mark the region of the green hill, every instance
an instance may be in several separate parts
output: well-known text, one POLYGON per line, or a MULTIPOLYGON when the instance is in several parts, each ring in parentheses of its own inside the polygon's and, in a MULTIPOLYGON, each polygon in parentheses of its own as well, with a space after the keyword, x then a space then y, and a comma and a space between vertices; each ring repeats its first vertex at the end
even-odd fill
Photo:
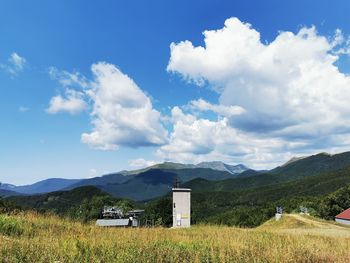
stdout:
MULTIPOLYGON (((15 196, 7 198, 7 200, 16 204, 25 209, 34 209, 40 212, 52 212, 59 215, 87 220, 88 219, 94 219, 98 218, 104 205, 111 205, 116 203, 122 199, 113 198, 113 197, 107 193, 96 187, 92 186, 83 186, 67 191, 60 191, 29 196, 15 196)), ((129 202, 131 206, 132 202, 126 201, 129 202)))
POLYGON ((99 177, 97 177, 86 179, 81 180, 77 182, 62 189, 60 190, 68 190, 83 186, 97 186, 97 187, 109 184, 121 184, 130 180, 133 179, 134 175, 126 175, 122 173, 111 173, 113 174, 109 174, 99 177))
POLYGON ((13 191, 2 189, 0 189, 0 197, 8 197, 13 196, 20 195, 22 194, 13 191))
MULTIPOLYGON (((268 200, 268 201, 290 196, 301 196, 305 195, 312 196, 323 195, 334 191, 350 183, 350 166, 336 171, 322 173, 317 175, 310 176, 291 181, 281 182, 276 181, 275 183, 258 185, 253 183, 247 186, 247 182, 261 179, 270 175, 258 175, 247 178, 240 178, 221 181, 210 181, 198 178, 184 184, 183 186, 191 188, 193 193, 214 192, 239 192, 250 193, 251 197, 256 196, 256 200, 261 201, 268 200)), ((271 175, 273 178, 277 175, 271 175)))
MULTIPOLYGON (((325 154, 323 153, 303 158, 276 168, 268 172, 255 174, 253 173, 249 176, 241 176, 224 180, 212 182, 200 179, 197 179, 184 184, 187 187, 191 188, 196 192, 219 192, 217 191, 228 192, 252 189, 259 187, 267 187, 297 180, 302 180, 308 177, 335 172, 338 171, 347 170, 350 165, 350 152, 346 152, 341 154, 331 155, 325 154)), ((332 180, 330 177, 326 180, 332 180)), ((314 182, 317 184, 323 182, 314 182)))
POLYGON ((67 187, 80 181, 79 179, 72 179, 54 178, 50 178, 35 183, 33 184, 17 186, 8 184, 0 184, 0 190, 6 190, 13 191, 19 194, 29 194, 27 195, 33 194, 46 193, 61 190, 67 187))
MULTIPOLYGON (((322 215, 320 200, 324 198, 328 195, 350 184, 350 166, 336 171, 328 172, 317 175, 304 177, 293 181, 278 183, 257 187, 251 187, 244 189, 231 188, 228 185, 224 192, 220 190, 214 191, 209 189, 217 189, 217 184, 222 182, 212 182, 201 179, 196 179, 183 186, 192 187, 192 199, 194 219, 197 222, 208 222, 233 225, 251 226, 258 225, 270 218, 274 214, 276 206, 283 206, 286 211, 292 211, 299 208, 300 205, 306 205, 315 210, 318 215, 325 217, 332 212, 328 212, 322 215)), ((233 182, 237 180, 227 180, 224 182, 233 182)))
POLYGON ((350 152, 341 153, 332 155, 325 153, 321 153, 307 157, 301 158, 287 162, 287 163, 274 169, 270 171, 270 173, 277 174, 281 174, 292 177, 299 176, 297 177, 304 176, 308 176, 317 174, 329 171, 333 171, 350 165, 350 152))
POLYGON ((238 176, 225 171, 220 171, 207 168, 192 168, 190 169, 150 169, 138 174, 124 176, 120 174, 111 175, 106 177, 100 177, 82 181, 70 187, 73 188, 76 186, 91 184, 114 196, 126 198, 138 201, 151 199, 163 196, 164 195, 171 191, 175 179, 181 182, 187 182, 196 178, 201 178, 209 180, 222 180, 228 178, 234 178, 238 176), (124 177, 124 181, 120 182, 120 177, 124 177), (125 180, 125 178, 129 178, 129 180, 125 180))

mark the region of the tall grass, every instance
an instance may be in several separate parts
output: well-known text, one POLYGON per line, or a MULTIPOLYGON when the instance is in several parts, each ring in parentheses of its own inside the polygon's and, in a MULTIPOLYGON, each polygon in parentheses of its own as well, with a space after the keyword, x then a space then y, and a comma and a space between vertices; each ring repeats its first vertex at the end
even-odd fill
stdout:
POLYGON ((15 218, 11 218, 0 214, 0 234, 4 235, 13 236, 18 236, 24 233, 25 229, 21 221, 15 218))
POLYGON ((133 229, 99 228, 92 224, 84 224, 63 219, 52 216, 44 216, 32 213, 26 213, 14 216, 0 216, 0 262, 349 262, 350 254, 350 239, 345 237, 336 238, 316 235, 285 234, 267 230, 257 229, 245 229, 216 226, 195 226, 190 229, 143 228, 133 229))

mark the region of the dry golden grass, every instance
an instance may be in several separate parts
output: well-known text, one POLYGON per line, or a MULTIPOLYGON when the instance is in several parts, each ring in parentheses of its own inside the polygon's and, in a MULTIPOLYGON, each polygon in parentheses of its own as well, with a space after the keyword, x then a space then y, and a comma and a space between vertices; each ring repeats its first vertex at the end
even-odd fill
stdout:
MULTIPOLYGON (((297 227, 294 222, 291 229, 307 230, 315 229, 321 231, 316 234, 307 231, 303 233, 294 231, 290 233, 284 232, 288 227, 289 221, 298 221, 298 218, 288 217, 277 223, 271 222, 256 229, 246 229, 218 226, 195 226, 190 229, 140 228, 134 229, 99 228, 91 224, 83 224, 62 219, 52 216, 44 216, 30 213, 13 216, 0 216, 0 262, 7 262, 349 262, 350 254, 350 238, 346 235, 335 236, 322 234, 323 229, 331 229, 333 225, 323 228, 315 226, 309 227, 308 224, 315 224, 312 219, 307 218, 306 226, 297 227)), ((350 229, 345 227, 341 231, 348 233, 350 229)))
POLYGON ((273 219, 269 221, 257 228, 257 229, 262 230, 268 230, 273 232, 295 234, 310 235, 310 234, 314 235, 336 237, 346 237, 350 238, 350 226, 342 225, 337 223, 315 218, 309 216, 296 214, 284 215, 283 219, 277 222, 273 219))

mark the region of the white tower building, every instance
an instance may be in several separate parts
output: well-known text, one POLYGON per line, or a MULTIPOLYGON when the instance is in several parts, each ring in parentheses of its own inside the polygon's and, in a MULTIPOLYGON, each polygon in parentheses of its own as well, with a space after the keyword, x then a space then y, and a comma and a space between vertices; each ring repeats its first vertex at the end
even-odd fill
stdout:
POLYGON ((190 227, 191 223, 191 189, 183 188, 174 188, 172 189, 173 193, 173 227, 176 228, 181 228, 190 227))

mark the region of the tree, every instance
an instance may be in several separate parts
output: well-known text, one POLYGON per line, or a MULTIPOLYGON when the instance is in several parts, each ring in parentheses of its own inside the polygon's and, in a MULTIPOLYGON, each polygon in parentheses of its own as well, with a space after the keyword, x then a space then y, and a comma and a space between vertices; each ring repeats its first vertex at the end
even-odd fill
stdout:
POLYGON ((168 227, 172 225, 172 198, 170 197, 164 197, 150 203, 146 206, 145 213, 142 217, 149 220, 152 220, 156 225, 168 227))
POLYGON ((321 202, 319 210, 320 214, 321 217, 327 219, 332 219, 333 220, 335 216, 344 210, 349 208, 350 206, 350 185, 349 185, 345 187, 344 187, 329 195, 321 202))
POLYGON ((119 200, 119 201, 115 203, 115 206, 122 210, 122 211, 124 215, 129 211, 133 209, 134 207, 133 203, 129 200, 123 199, 124 200, 119 200))

